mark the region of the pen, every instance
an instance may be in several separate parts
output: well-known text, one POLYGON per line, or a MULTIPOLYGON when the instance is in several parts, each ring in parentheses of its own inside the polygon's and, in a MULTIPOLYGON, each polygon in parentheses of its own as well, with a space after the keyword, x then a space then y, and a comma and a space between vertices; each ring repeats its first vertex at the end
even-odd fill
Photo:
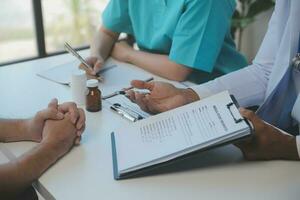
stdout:
MULTIPOLYGON (((83 65, 87 70, 88 68, 93 69, 78 53, 66 42, 65 41, 65 45, 64 45, 67 51, 79 60, 83 65)), ((94 78, 98 79, 99 81, 103 81, 103 78, 100 76, 95 76, 94 78)))
MULTIPOLYGON (((126 88, 122 90, 117 91, 110 94, 102 97, 102 100, 105 100, 113 97, 119 95, 123 95, 127 94, 125 92, 134 88, 133 86, 126 88)), ((145 80, 143 81, 145 82, 149 82, 153 80, 153 77, 150 78, 145 80)))
MULTIPOLYGON (((129 87, 124 89, 121 91, 126 91, 130 90, 134 88, 135 87, 131 86, 129 87)), ((153 77, 150 78, 145 80, 143 81, 145 82, 149 82, 153 80, 153 77)))
POLYGON ((110 108, 117 113, 123 117, 133 122, 135 122, 140 118, 137 118, 133 116, 124 110, 120 108, 123 107, 120 104, 116 103, 114 104, 110 107, 110 108))

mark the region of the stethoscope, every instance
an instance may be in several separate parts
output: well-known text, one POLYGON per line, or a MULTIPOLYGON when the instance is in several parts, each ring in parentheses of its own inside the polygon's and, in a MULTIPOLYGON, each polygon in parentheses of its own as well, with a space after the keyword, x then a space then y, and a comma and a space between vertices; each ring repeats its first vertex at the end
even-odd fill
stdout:
MULTIPOLYGON (((294 72, 299 73, 300 73, 300 37, 299 35, 298 50, 296 56, 293 58, 292 63, 292 67, 294 68, 294 72)), ((293 108, 291 114, 294 120, 298 122, 296 123, 300 123, 299 107, 300 105, 300 96, 299 94, 296 100, 293 108)), ((300 126, 299 127, 300 129, 300 126)))
POLYGON ((298 50, 296 55, 292 60, 292 65, 294 69, 298 72, 300 72, 300 35, 299 37, 298 46, 298 50))

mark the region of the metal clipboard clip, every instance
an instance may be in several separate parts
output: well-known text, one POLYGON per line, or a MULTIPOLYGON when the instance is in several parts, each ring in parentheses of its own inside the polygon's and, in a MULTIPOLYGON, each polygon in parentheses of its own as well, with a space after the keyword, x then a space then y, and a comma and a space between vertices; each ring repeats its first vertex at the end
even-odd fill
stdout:
POLYGON ((231 103, 227 104, 227 107, 230 112, 230 113, 233 118, 235 122, 235 123, 239 123, 243 121, 245 119, 241 118, 237 118, 236 115, 235 117, 233 111, 232 110, 232 106, 236 106, 235 105, 232 101, 231 103))

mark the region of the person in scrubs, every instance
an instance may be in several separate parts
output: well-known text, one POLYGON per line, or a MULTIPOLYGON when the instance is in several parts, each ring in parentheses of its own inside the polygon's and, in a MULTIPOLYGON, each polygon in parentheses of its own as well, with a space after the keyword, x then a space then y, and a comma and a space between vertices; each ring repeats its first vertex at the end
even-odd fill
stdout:
POLYGON ((93 75, 99 71, 108 57, 111 56, 120 61, 133 64, 156 75, 172 80, 183 81, 194 71, 223 74, 239 69, 247 65, 245 58, 236 50, 230 31, 231 18, 237 4, 233 0, 140 0, 110 0, 102 16, 103 25, 98 31, 94 40, 91 45, 91 54, 87 61, 94 68, 88 72, 93 75), (134 38, 139 50, 136 49, 125 41, 118 41, 120 33, 126 33, 134 38))
POLYGON ((236 98, 239 104, 244 107, 260 105, 256 113, 245 109, 240 109, 240 113, 252 123, 254 127, 254 131, 253 136, 237 144, 247 160, 272 160, 276 159, 291 160, 300 160, 300 84, 300 25, 299 21, 300 15, 300 1, 288 0, 276 0, 275 9, 270 21, 267 33, 252 65, 234 72, 228 74, 206 83, 198 85, 188 89, 179 89, 168 83, 160 82, 154 82, 146 83, 142 81, 133 81, 132 86, 142 89, 148 89, 151 93, 143 94, 128 90, 127 95, 133 101, 140 105, 143 110, 153 113, 163 112, 210 96, 226 90, 236 98))

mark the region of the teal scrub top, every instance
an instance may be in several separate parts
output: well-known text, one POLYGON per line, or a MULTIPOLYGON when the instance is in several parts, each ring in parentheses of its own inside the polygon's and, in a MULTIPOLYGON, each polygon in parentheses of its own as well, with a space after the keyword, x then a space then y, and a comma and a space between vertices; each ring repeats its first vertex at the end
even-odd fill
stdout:
POLYGON ((236 6, 235 0, 110 0, 102 15, 102 19, 104 27, 114 32, 131 34, 135 37, 138 47, 142 50, 154 53, 165 54, 169 56, 169 59, 176 63, 184 65, 191 68, 201 70, 209 73, 216 69, 224 74, 241 68, 247 65, 246 59, 236 50, 235 45, 230 33, 231 18, 236 6))

